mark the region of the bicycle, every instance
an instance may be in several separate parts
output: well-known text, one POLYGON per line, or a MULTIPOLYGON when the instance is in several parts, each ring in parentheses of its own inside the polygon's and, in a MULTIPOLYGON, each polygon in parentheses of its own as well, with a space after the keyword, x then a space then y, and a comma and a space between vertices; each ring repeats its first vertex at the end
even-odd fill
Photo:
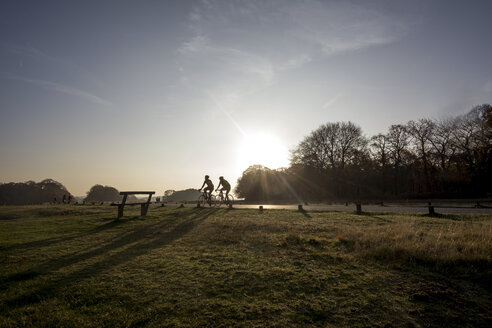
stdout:
POLYGON ((204 207, 207 205, 209 205, 209 207, 216 206, 216 196, 212 194, 209 195, 206 191, 202 191, 204 192, 199 196, 198 201, 198 203, 200 207, 204 207))
POLYGON ((223 190, 220 190, 218 194, 215 198, 217 207, 220 207, 223 203, 229 206, 232 206, 234 202, 234 198, 231 194, 227 194, 227 198, 223 190))

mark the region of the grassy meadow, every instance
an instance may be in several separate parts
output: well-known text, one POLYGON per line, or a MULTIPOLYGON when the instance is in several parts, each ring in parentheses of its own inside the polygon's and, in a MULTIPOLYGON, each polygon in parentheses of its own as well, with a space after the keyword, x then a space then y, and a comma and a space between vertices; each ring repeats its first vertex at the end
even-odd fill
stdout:
POLYGON ((117 208, 107 206, 48 205, 44 206, 0 206, 0 327, 198 327, 482 327, 492 327, 492 215, 442 215, 435 217, 397 213, 367 213, 360 215, 351 212, 256 210, 161 207, 152 207, 146 217, 139 217, 139 207, 125 209, 125 217, 115 220, 117 208))

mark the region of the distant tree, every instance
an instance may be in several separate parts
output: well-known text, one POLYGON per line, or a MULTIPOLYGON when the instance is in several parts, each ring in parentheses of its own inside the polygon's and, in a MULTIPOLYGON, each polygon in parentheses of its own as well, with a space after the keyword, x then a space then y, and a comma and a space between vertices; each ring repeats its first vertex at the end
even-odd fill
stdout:
POLYGON ((337 122, 335 123, 327 123, 321 126, 302 140, 299 144, 292 152, 292 164, 301 164, 321 170, 340 168, 357 163, 361 154, 365 152, 367 141, 362 134, 361 128, 351 122, 337 122))
POLYGON ((479 185, 483 193, 491 194, 492 190, 492 106, 488 104, 485 104, 477 107, 480 114, 481 122, 481 127, 478 139, 478 146, 476 150, 477 164, 476 176, 475 178, 479 185))
POLYGON ((373 157, 381 168, 384 168, 388 166, 389 158, 389 150, 388 139, 386 135, 380 133, 380 134, 373 136, 370 141, 371 141, 370 145, 372 150, 373 157))
POLYGON ((191 189, 189 189, 177 191, 172 190, 168 190, 165 192, 165 196, 163 197, 163 201, 171 202, 174 201, 193 201, 197 200, 201 193, 196 189, 189 188, 191 189), (166 197, 166 193, 168 194, 166 197))
POLYGON ((177 191, 173 190, 166 190, 164 193, 164 197, 169 197, 177 191))
POLYGON ((87 193, 85 200, 87 202, 106 202, 104 201, 110 202, 119 201, 123 198, 121 197, 118 190, 113 187, 108 186, 104 186, 97 184, 92 187, 87 193))
POLYGON ((434 122, 435 128, 433 132, 430 136, 429 141, 432 147, 434 156, 437 164, 441 170, 446 170, 450 167, 452 158, 456 152, 456 144, 453 138, 453 130, 455 126, 455 121, 451 119, 446 119, 448 120, 443 120, 434 122))
POLYGON ((38 183, 32 181, 28 181, 24 183, 8 183, 0 185, 0 204, 13 205, 39 204, 47 202, 51 202, 56 198, 59 202, 64 195, 67 197, 72 194, 62 184, 52 179, 46 179, 38 183))
POLYGON ((414 148, 414 152, 419 160, 422 166, 426 184, 427 190, 428 192, 431 191, 430 162, 431 140, 435 127, 434 122, 428 119, 420 119, 416 121, 409 121, 407 124, 407 130, 412 137, 412 141, 414 148))
POLYGON ((403 164, 405 164, 408 157, 409 152, 410 136, 407 131, 407 129, 402 125, 398 124, 396 125, 391 125, 388 132, 387 137, 389 149, 389 156, 391 164, 396 168, 399 168, 403 164))
POLYGON ((392 167, 392 174, 393 186, 392 190, 394 195, 400 194, 404 189, 401 183, 403 174, 402 170, 409 162, 411 155, 409 147, 410 143, 410 136, 405 126, 400 124, 390 126, 386 135, 388 151, 388 157, 389 163, 392 167))
POLYGON ((272 201, 287 200, 295 198, 296 196, 295 192, 289 182, 290 178, 287 170, 272 170, 267 167, 260 165, 252 165, 245 170, 240 178, 238 179, 235 190, 236 195, 240 198, 244 198, 248 201, 272 201))
POLYGON ((454 141, 457 148, 457 154, 458 166, 463 167, 468 171, 468 173, 473 175, 475 173, 477 156, 476 151, 480 144, 483 129, 482 120, 484 108, 486 106, 475 106, 471 111, 464 115, 458 116, 455 120, 455 124, 453 130, 454 141))
POLYGON ((291 151, 291 165, 294 165, 298 164, 314 168, 318 170, 326 170, 328 167, 333 166, 334 160, 334 144, 329 140, 326 131, 320 128, 314 131, 308 136, 303 139, 296 148, 291 151))

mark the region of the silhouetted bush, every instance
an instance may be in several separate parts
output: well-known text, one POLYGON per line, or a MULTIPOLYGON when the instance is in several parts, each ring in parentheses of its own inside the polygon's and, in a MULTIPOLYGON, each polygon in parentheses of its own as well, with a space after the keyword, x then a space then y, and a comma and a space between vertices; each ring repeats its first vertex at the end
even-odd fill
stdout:
POLYGON ((0 204, 7 205, 18 205, 39 204, 49 202, 53 202, 56 197, 57 202, 61 202, 64 195, 67 197, 71 195, 66 188, 60 183, 51 179, 46 179, 38 183, 33 181, 29 181, 22 183, 10 183, 0 184, 0 204))
POLYGON ((112 202, 121 201, 123 196, 120 196, 119 191, 113 187, 107 186, 98 185, 94 185, 89 191, 84 201, 89 202, 112 202))
POLYGON ((201 193, 197 189, 193 189, 191 188, 189 189, 177 191, 171 190, 166 191, 164 198, 163 196, 163 201, 168 202, 190 201, 196 201, 199 197, 201 193))

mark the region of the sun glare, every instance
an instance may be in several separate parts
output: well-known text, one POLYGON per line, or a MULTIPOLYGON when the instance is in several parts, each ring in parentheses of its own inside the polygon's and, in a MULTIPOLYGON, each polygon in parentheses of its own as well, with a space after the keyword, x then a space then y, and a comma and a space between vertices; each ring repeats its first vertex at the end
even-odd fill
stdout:
POLYGON ((287 149, 278 138, 270 134, 264 133, 258 133, 246 136, 245 136, 240 147, 238 149, 238 165, 241 170, 245 169, 249 166, 255 164, 260 164, 271 169, 275 169, 288 166, 288 151, 287 149))

